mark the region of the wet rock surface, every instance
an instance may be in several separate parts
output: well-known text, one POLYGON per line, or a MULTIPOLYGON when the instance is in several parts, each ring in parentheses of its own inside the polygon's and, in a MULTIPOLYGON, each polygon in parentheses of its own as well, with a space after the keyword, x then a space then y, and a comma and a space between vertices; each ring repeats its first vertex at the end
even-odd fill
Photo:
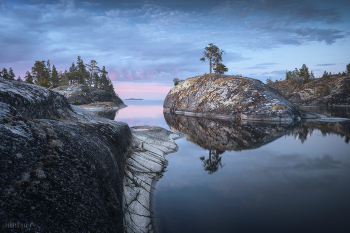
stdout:
POLYGON ((193 142, 203 148, 209 150, 214 150, 221 151, 230 150, 238 151, 258 148, 275 140, 290 132, 298 123, 285 124, 263 123, 261 122, 233 121, 229 119, 211 119, 207 118, 178 115, 174 115, 166 113, 163 115, 170 129, 176 132, 180 132, 186 134, 186 139, 193 142))
POLYGON ((123 232, 123 185, 125 158, 131 142, 131 132, 127 124, 102 118, 79 107, 70 105, 64 96, 54 91, 37 86, 15 81, 0 79, 0 211, 0 226, 7 230, 14 230, 11 225, 22 226, 22 231, 39 232, 123 232))
POLYGON ((165 112, 171 112, 176 114, 180 114, 196 116, 206 116, 222 118, 229 118, 245 120, 268 121, 290 122, 299 120, 306 117, 305 113, 285 99, 279 92, 257 80, 249 78, 243 78, 236 76, 209 74, 205 75, 189 78, 172 88, 166 97, 163 107, 165 112))
POLYGON ((157 232, 157 228, 153 211, 153 194, 157 181, 162 177, 168 163, 164 156, 177 151, 179 146, 173 141, 183 136, 183 134, 170 131, 160 127, 152 126, 135 126, 131 128, 133 139, 131 150, 128 157, 125 171, 124 184, 124 197, 123 201, 124 213, 124 220, 125 232, 157 232))
POLYGON ((318 106, 323 105, 350 105, 350 76, 342 75, 329 75, 329 76, 316 79, 305 84, 300 83, 296 84, 293 79, 274 82, 267 85, 275 89, 285 96, 290 102, 296 105, 314 105, 318 106))
POLYGON ((60 93, 65 96, 70 104, 79 105, 88 104, 96 102, 112 102, 116 105, 124 105, 124 103, 119 97, 101 89, 80 84, 81 85, 67 86, 62 86, 52 89, 60 93))

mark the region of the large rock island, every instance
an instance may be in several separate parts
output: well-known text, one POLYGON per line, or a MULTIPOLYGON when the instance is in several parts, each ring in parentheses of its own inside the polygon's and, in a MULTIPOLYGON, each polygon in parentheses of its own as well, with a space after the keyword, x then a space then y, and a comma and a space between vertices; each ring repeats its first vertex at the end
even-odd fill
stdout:
POLYGON ((163 107, 165 112, 195 116, 202 116, 224 118, 229 118, 245 120, 272 121, 287 122, 298 121, 302 118, 314 117, 302 111, 297 107, 292 104, 277 91, 258 80, 249 78, 244 78, 237 76, 214 74, 205 74, 205 75, 189 78, 172 88, 166 97, 163 107))
POLYGON ((38 232, 123 232, 123 190, 124 166, 131 142, 131 132, 127 124, 102 118, 88 111, 76 106, 70 105, 66 98, 57 92, 38 86, 21 82, 0 79, 0 218, 0 226, 13 230, 17 227, 23 231, 38 232))

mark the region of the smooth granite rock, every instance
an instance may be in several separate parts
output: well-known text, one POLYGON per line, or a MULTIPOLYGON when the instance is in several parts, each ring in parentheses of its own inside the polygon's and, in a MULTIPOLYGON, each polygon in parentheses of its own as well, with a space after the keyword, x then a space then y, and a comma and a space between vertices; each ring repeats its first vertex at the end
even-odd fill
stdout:
POLYGON ((292 104, 277 91, 258 80, 249 78, 244 78, 237 76, 214 74, 205 74, 205 75, 189 78, 172 88, 166 97, 163 107, 165 112, 195 116, 200 116, 246 120, 287 122, 298 121, 302 118, 306 117, 305 113, 292 104))
POLYGON ((0 226, 4 226, 8 230, 15 230, 10 226, 22 226, 22 231, 35 232, 123 232, 123 185, 125 160, 131 141, 131 132, 127 124, 102 118, 88 111, 76 106, 71 106, 65 97, 57 92, 38 86, 15 81, 0 79, 0 226))
POLYGON ((158 232, 153 209, 153 195, 156 183, 163 175, 168 162, 165 158, 165 155, 178 151, 178 147, 174 140, 184 136, 183 134, 170 131, 160 127, 152 126, 135 126, 131 128, 133 138, 132 147, 126 165, 124 183, 124 200, 123 204, 124 208, 124 220, 125 232, 131 233, 136 232, 158 232))
POLYGON ((79 105, 88 104, 96 102, 112 102, 118 105, 125 105, 123 101, 116 95, 113 95, 113 94, 95 87, 90 87, 87 85, 79 84, 81 85, 66 86, 62 86, 52 89, 60 93, 65 96, 70 104, 79 105))

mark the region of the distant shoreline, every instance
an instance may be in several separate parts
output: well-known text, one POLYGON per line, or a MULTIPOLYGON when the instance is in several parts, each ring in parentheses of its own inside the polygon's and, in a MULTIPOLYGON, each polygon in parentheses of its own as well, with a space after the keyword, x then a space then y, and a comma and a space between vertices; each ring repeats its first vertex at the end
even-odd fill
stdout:
POLYGON ((124 100, 142 100, 144 99, 131 98, 127 99, 124 100))

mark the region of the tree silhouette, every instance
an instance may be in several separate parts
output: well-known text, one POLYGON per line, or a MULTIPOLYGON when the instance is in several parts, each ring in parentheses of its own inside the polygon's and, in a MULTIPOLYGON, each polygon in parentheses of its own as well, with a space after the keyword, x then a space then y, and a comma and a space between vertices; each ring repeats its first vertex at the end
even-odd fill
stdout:
POLYGON ((208 171, 208 174, 212 174, 219 170, 218 169, 223 167, 225 165, 222 165, 221 161, 222 157, 220 155, 224 153, 226 151, 220 150, 211 150, 210 148, 209 153, 209 158, 207 159, 206 160, 204 156, 199 157, 201 158, 199 159, 203 161, 203 166, 205 171, 208 171))
POLYGON ((209 67, 210 75, 212 72, 212 67, 217 65, 218 63, 222 61, 222 55, 224 52, 224 51, 219 49, 217 46, 212 43, 210 43, 209 46, 205 47, 205 51, 203 52, 203 56, 200 60, 204 62, 205 62, 206 57, 209 61, 209 67))
POLYGON ((215 73, 218 74, 223 74, 228 71, 228 69, 224 64, 220 63, 218 63, 214 69, 215 73))

